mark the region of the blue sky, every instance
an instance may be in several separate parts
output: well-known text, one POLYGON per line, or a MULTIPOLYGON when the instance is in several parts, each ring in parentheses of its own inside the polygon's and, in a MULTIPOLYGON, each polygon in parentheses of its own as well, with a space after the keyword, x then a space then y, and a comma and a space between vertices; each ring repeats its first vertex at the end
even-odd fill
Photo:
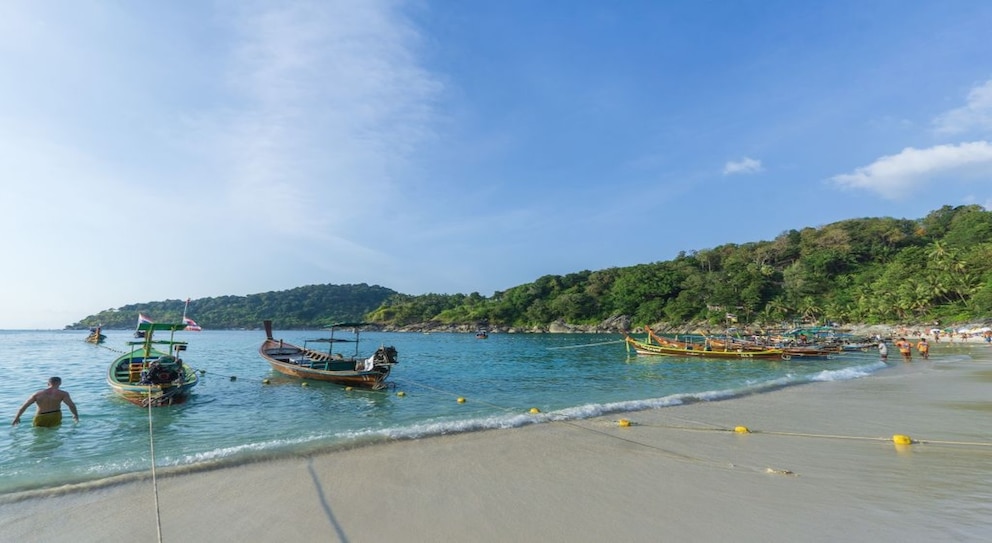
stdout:
POLYGON ((46 2, 15 0, 0 3, 0 163, 6 255, 0 266, 0 328, 58 328, 105 309, 132 303, 192 297, 196 298, 275 291, 311 284, 369 283, 411 294, 475 292, 486 295, 548 275, 669 260, 681 252, 774 238, 784 231, 860 217, 920 218, 943 205, 992 204, 992 62, 987 35, 992 23, 992 2, 842 1, 823 3, 783 1, 394 1, 46 2))

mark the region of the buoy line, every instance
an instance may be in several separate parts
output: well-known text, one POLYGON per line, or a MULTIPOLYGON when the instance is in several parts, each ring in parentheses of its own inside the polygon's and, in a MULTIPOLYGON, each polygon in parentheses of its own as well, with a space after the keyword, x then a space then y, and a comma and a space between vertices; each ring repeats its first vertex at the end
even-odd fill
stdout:
MULTIPOLYGON (((734 464, 729 464, 700 458, 677 452, 605 431, 580 424, 578 420, 560 419, 548 419, 548 422, 564 424, 580 430, 586 431, 665 454, 677 460, 713 466, 725 469, 744 469, 758 473, 770 473, 792 475, 796 475, 788 470, 768 468, 762 469, 734 464)), ((459 403, 463 403, 464 398, 450 391, 413 381, 404 379, 398 381, 423 388, 441 394, 457 397, 459 403)), ((485 405, 507 412, 515 412, 516 408, 506 407, 482 400, 476 400, 476 402, 485 405)), ((617 425, 625 428, 632 425, 627 419, 620 419, 624 422, 617 425)), ((541 414, 541 409, 534 407, 529 410, 530 414, 541 414)), ((724 428, 714 428, 709 431, 717 430, 724 432, 724 428)))
POLYGON ((949 445, 992 447, 992 443, 988 442, 973 442, 911 439, 909 436, 902 434, 894 434, 891 438, 881 437, 857 436, 789 432, 749 430, 747 433, 816 438, 846 440, 879 441, 885 442, 890 441, 900 445, 919 444, 949 445))
POLYGON ((913 439, 903 434, 895 434, 891 437, 853 436, 849 435, 802 433, 803 432, 787 432, 767 430, 753 430, 745 426, 738 426, 734 428, 729 428, 713 426, 709 428, 673 425, 653 424, 642 424, 638 423, 635 425, 653 428, 704 432, 730 432, 742 434, 758 434, 844 440, 892 442, 901 445, 920 444, 968 446, 992 447, 992 442, 975 442, 913 439))
MULTIPOLYGON (((706 463, 707 461, 687 455, 662 448, 625 437, 612 434, 608 432, 601 430, 584 426, 574 421, 565 419, 561 420, 549 419, 549 422, 555 422, 565 424, 581 430, 592 432, 597 434, 661 452, 678 459, 701 463, 706 463)), ((408 380, 402 380, 409 384, 422 387, 435 392, 446 395, 457 396, 452 392, 428 385, 408 380)), ((477 400, 478 403, 508 412, 516 411, 516 409, 498 405, 490 402, 477 400)), ((530 414, 539 414, 540 410, 536 408, 531 408, 530 414)), ((459 401, 464 398, 458 395, 459 401)))
POLYGON ((622 343, 626 340, 621 339, 617 340, 610 341, 593 343, 578 345, 571 346, 553 347, 548 347, 547 350, 557 350, 568 349, 581 348, 593 346, 604 345, 611 344, 622 343))
MULTIPOLYGON (((398 381, 403 382, 442 394, 452 396, 459 400, 459 403, 464 403, 464 396, 456 394, 452 392, 407 379, 397 380, 398 381)), ((489 406, 501 410, 509 412, 515 411, 515 409, 499 405, 483 400, 476 400, 476 403, 489 406)))
POLYGON ((551 421, 562 423, 583 430, 595 433, 614 439, 622 441, 664 453, 671 456, 684 460, 703 463, 712 462, 669 450, 625 437, 620 436, 601 430, 581 425, 575 421, 569 420, 561 420, 559 421, 551 421))

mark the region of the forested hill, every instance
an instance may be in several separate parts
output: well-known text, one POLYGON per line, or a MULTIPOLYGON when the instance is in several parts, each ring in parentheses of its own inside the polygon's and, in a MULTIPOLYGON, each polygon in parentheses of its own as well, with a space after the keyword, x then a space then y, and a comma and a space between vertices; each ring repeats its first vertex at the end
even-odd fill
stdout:
MULTIPOLYGON (((187 315, 206 329, 261 328, 263 319, 271 319, 282 329, 326 328, 334 322, 359 321, 397 292, 384 287, 359 284, 355 285, 315 285, 299 287, 290 290, 240 296, 225 296, 192 300, 187 315)), ((139 312, 158 322, 180 322, 186 300, 168 300, 128 305, 114 309, 109 309, 87 317, 67 328, 82 329, 100 324, 107 329, 127 329, 136 327, 139 312)))
MULTIPOLYGON (((485 297, 478 293, 407 295, 382 287, 364 285, 313 285, 286 291, 193 300, 189 315, 205 328, 258 328, 263 319, 273 319, 280 328, 315 328, 346 320, 370 320, 391 328, 471 328, 484 324, 493 328, 546 329, 552 322, 602 329, 663 323, 675 326, 698 323, 721 324, 766 324, 801 321, 853 323, 968 322, 992 318, 992 213, 976 205, 954 207, 945 206, 921 219, 861 218, 783 232, 776 239, 681 253, 675 259, 626 267, 548 276, 485 297)), ((162 321, 181 317, 183 300, 129 305, 88 317, 70 327, 81 328, 101 323, 110 329, 135 327, 138 311, 162 321)))
POLYGON ((540 329, 557 322, 603 329, 661 323, 676 326, 698 323, 721 324, 774 324, 792 322, 891 323, 939 321, 949 323, 992 318, 992 213, 976 205, 955 207, 945 206, 918 220, 886 218, 860 218, 784 232, 774 240, 723 246, 680 254, 676 259, 627 267, 546 276, 485 298, 478 295, 394 296, 370 318, 398 327, 428 322, 444 326, 457 323, 487 323, 492 326, 540 329))

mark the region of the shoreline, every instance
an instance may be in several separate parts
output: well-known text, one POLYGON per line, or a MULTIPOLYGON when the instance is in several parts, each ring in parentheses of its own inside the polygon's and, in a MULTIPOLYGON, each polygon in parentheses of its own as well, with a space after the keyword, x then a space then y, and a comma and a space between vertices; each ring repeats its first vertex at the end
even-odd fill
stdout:
POLYGON ((531 541, 629 541, 741 539, 748 541, 791 540, 980 540, 992 530, 992 421, 984 415, 992 411, 992 348, 962 344, 952 350, 975 358, 938 356, 927 361, 895 362, 878 374, 855 380, 804 384, 749 396, 599 417, 400 441, 157 477, 157 497, 149 478, 1 503, 0 532, 12 540, 121 541, 156 537, 156 508, 160 509, 163 541, 332 539, 342 541, 414 540, 531 541), (916 443, 899 446, 892 436, 907 435, 916 443), (620 417, 631 421, 627 428, 617 423, 620 417))

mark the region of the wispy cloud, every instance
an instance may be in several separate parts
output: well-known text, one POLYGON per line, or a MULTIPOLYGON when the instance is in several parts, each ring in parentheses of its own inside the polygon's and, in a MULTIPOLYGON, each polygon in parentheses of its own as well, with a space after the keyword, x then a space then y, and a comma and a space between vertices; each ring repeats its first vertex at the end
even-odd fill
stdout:
POLYGON ((263 201, 272 225, 291 235, 337 230, 396 193, 393 183, 420 145, 431 138, 436 117, 435 104, 443 86, 418 61, 419 34, 392 1, 352 3, 247 4, 237 21, 227 77, 235 108, 205 112, 202 122, 209 132, 208 139, 228 165, 225 174, 232 206, 259 214, 258 202, 263 201), (328 204, 334 205, 335 213, 328 213, 328 204))
POLYGON ((933 123, 937 134, 959 134, 974 130, 979 130, 984 132, 992 131, 992 79, 982 85, 974 88, 969 92, 966 105, 946 112, 936 117, 933 123))
POLYGON ((758 173, 764 170, 763 169, 761 161, 747 157, 746 157, 738 161, 730 161, 725 164, 723 171, 723 175, 748 174, 758 173))
POLYGON ((831 177, 832 181, 843 187, 872 190, 889 199, 897 199, 926 184, 954 176, 963 179, 968 179, 980 176, 985 179, 992 178, 992 145, 987 140, 957 144, 940 145, 925 149, 907 148, 895 155, 881 157, 870 165, 858 168, 854 172, 831 177))

